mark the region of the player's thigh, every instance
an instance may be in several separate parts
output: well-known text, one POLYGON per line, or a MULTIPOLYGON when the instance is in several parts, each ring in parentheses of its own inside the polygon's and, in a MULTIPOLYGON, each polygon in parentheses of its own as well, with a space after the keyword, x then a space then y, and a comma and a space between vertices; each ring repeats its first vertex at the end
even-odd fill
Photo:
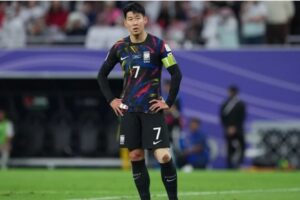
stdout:
POLYGON ((152 114, 148 114, 144 113, 141 118, 142 122, 142 137, 143 147, 150 149, 165 148, 169 147, 169 142, 170 144, 168 130, 165 121, 164 116, 162 112, 158 113, 152 114))
POLYGON ((121 147, 126 147, 130 149, 137 149, 141 147, 141 125, 139 120, 136 114, 134 113, 125 113, 123 117, 121 118, 120 137, 120 143, 121 147))

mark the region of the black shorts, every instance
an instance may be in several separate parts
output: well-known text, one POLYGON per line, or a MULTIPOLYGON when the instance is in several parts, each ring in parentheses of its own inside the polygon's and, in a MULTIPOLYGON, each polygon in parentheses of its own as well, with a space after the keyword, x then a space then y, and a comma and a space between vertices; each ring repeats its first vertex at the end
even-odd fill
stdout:
POLYGON ((170 145, 169 135, 165 121, 163 112, 156 113, 152 114, 147 113, 143 113, 127 112, 121 118, 120 141, 120 146, 128 148, 129 150, 138 149, 149 149, 168 148, 170 145))

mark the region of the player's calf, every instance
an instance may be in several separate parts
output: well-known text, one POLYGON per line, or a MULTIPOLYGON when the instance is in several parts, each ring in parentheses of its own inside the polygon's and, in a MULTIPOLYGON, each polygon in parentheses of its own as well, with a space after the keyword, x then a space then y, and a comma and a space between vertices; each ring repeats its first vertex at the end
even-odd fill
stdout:
POLYGON ((156 158, 160 164, 161 168, 161 177, 167 192, 169 200, 178 200, 177 193, 177 176, 176 169, 171 158, 171 154, 169 148, 163 148, 161 149, 156 149, 154 152, 154 154, 156 158))

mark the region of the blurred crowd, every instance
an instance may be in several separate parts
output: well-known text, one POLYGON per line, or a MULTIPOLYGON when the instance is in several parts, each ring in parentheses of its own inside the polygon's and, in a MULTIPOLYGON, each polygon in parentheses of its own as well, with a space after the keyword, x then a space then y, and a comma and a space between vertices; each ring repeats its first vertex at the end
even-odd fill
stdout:
MULTIPOLYGON (((149 21, 147 28, 149 32, 165 39, 174 48, 183 48, 187 49, 200 47, 213 48, 236 48, 243 45, 284 44, 288 43, 288 35, 300 35, 300 2, 286 1, 269 2, 255 1, 220 1, 216 2, 202 1, 143 1, 149 21)), ((127 31, 123 27, 123 18, 122 7, 128 2, 96 1, 37 1, 9 2, 0 2, 0 48, 20 48, 35 44, 75 44, 84 45, 88 48, 108 49, 117 40, 127 35, 127 31)))

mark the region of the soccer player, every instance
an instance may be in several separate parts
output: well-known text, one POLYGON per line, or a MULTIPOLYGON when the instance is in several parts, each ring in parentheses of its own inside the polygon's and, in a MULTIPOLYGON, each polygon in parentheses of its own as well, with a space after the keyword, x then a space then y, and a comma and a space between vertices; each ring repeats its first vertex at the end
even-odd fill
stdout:
POLYGON ((134 2, 128 4, 123 8, 124 20, 124 25, 129 30, 130 35, 115 43, 109 52, 98 74, 98 82, 103 93, 116 115, 121 116, 121 121, 120 146, 129 148, 129 157, 131 161, 133 177, 135 184, 140 196, 141 200, 150 200, 151 196, 149 191, 150 181, 148 171, 145 164, 144 149, 150 149, 154 151, 154 155, 161 167, 161 176, 168 195, 169 200, 177 200, 177 174, 171 156, 169 148, 169 138, 163 114, 163 110, 170 108, 175 101, 180 85, 182 75, 169 46, 162 40, 144 31, 148 20, 145 14, 145 9, 138 3, 134 2), (120 98, 114 97, 110 88, 107 77, 117 62, 119 62, 124 73, 124 80, 123 91, 120 98), (166 102, 161 97, 161 77, 162 65, 166 68, 171 76, 171 87, 166 102))

